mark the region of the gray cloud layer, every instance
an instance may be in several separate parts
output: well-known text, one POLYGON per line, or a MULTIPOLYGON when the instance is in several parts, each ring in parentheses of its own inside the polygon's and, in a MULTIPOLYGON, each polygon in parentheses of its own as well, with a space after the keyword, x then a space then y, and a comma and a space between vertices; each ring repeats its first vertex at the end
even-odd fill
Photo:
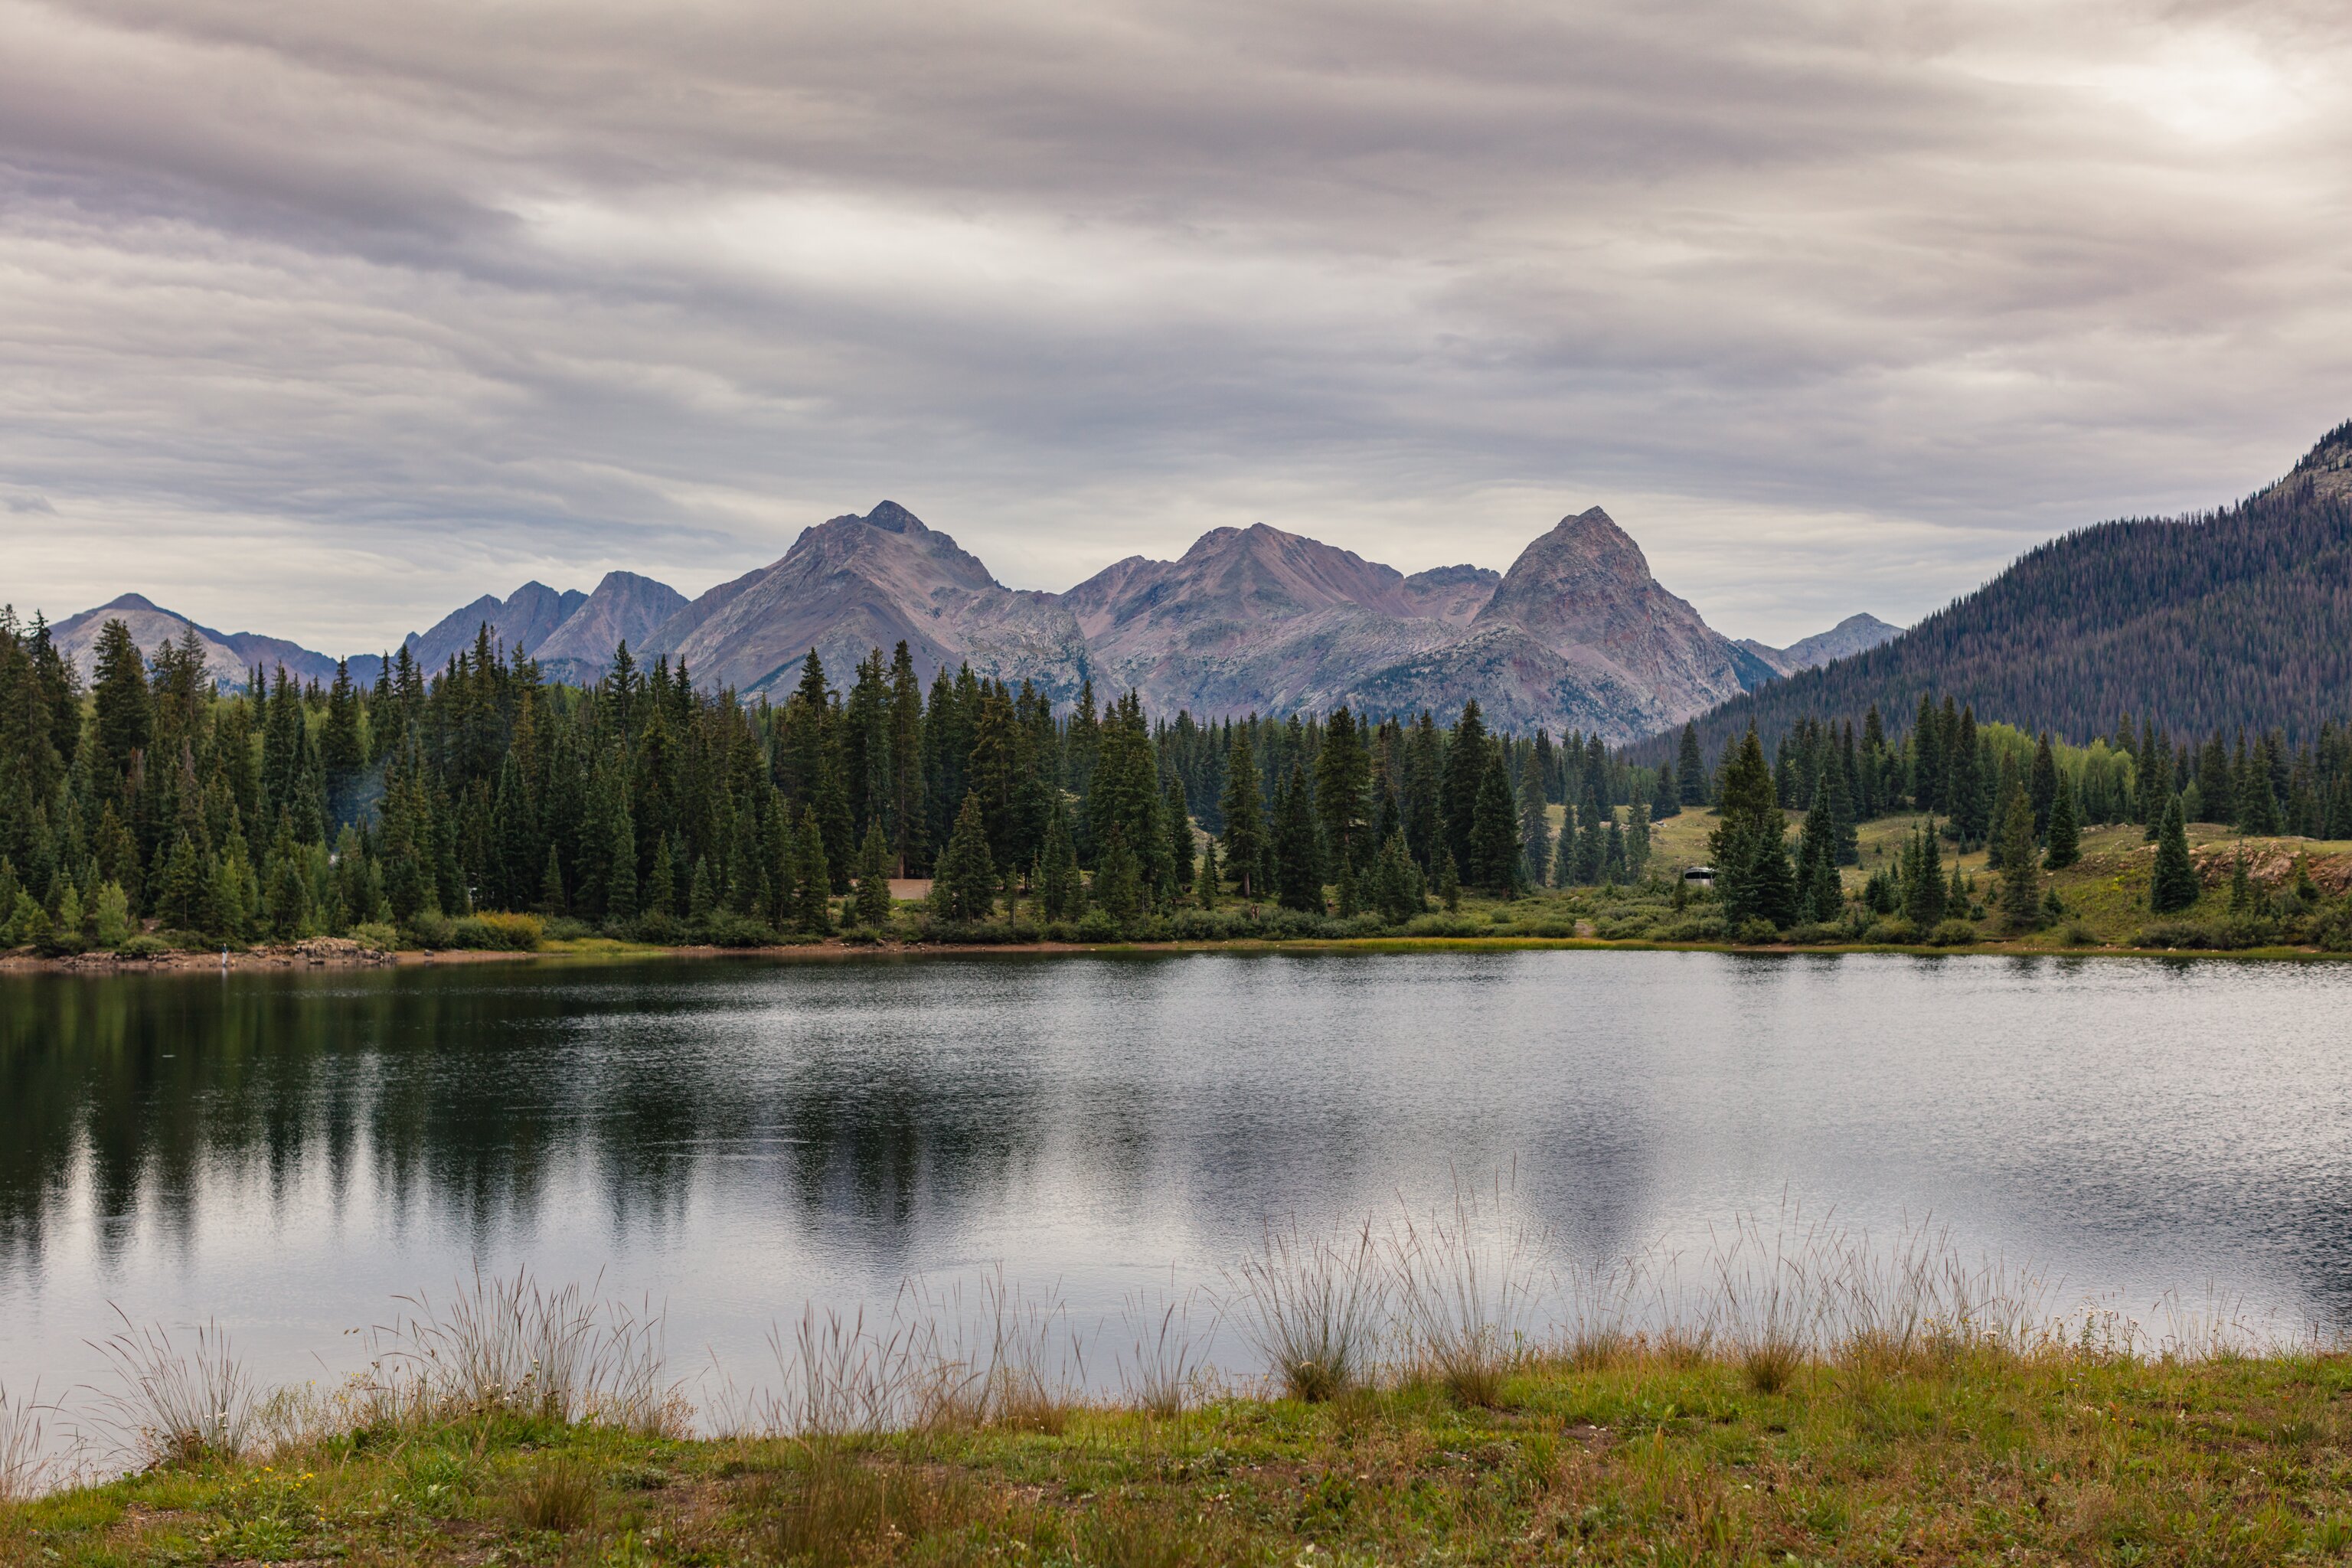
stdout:
POLYGON ((955 534, 1017 586, 1062 587, 1126 552, 1172 553, 1206 526, 1265 520, 1412 568, 1465 559, 1499 565, 1558 515, 1600 501, 1643 540, 1662 576, 1732 634, 1790 638, 1860 607, 1906 619, 1977 581, 2032 540, 2104 515, 2225 500, 2273 473, 2352 406, 2352 23, 2336 5, 407 5, 395 9, 206 1, 0 4, 0 476, 8 597, 63 613, 133 586, 215 623, 364 648, 531 574, 568 585, 623 565, 696 588, 779 553, 803 524, 890 495, 955 534))

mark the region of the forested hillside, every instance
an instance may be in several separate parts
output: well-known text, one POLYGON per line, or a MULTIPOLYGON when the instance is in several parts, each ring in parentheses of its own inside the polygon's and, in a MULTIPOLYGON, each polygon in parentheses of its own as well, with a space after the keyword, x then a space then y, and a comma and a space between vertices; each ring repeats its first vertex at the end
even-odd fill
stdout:
MULTIPOLYGON (((1858 723, 1869 708, 1907 715, 1931 689, 2026 729, 2083 739, 2110 731, 2127 716, 2154 718, 2178 733, 2281 730, 2291 741, 2309 740, 2326 718, 2341 718, 2352 686, 2352 496, 2342 482, 2352 437, 2352 422, 2336 428, 2284 480, 2242 503, 2198 519, 2119 521, 2085 529, 2032 550, 1991 582, 1879 647, 1734 698, 1696 721, 1707 756, 1753 726, 1770 742, 1805 715, 1858 723)), ((1662 742, 1641 750, 1654 758, 1662 742)))

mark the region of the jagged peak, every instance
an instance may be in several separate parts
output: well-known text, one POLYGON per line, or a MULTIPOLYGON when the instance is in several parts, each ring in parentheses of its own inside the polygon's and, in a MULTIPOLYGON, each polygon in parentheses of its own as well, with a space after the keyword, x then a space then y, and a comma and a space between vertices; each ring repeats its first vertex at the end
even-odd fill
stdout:
POLYGON ((2347 420, 2328 431, 2320 440, 2295 466, 2294 473, 2306 473, 2338 470, 2352 468, 2352 420, 2347 420))

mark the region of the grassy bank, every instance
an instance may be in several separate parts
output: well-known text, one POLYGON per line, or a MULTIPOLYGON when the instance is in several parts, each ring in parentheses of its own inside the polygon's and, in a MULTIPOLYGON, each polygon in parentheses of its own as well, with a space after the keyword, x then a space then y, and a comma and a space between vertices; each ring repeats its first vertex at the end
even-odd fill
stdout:
POLYGON ((356 1564, 1019 1563, 1069 1563, 1997 1562, 2266 1563, 2341 1559, 2352 1542, 2352 1361, 2323 1355, 2153 1363, 2063 1348, 1862 1353, 1776 1369, 1635 1344, 1521 1365, 1475 1405, 1426 1376, 1326 1400, 1227 1399, 1177 1413, 1035 1404, 1003 1419, 885 1436, 686 1440, 492 1413, 353 1430, 281 1449, 264 1463, 196 1459, 0 1510, 0 1556, 9 1563, 89 1565, 331 1561, 356 1564))

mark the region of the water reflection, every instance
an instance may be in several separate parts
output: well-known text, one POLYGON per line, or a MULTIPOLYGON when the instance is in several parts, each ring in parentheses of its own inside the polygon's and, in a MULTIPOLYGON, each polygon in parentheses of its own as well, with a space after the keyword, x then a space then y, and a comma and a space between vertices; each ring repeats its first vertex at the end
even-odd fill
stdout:
POLYGON ((2352 969, 2142 961, 1513 953, 1323 959, 1274 954, 1060 961, 1012 957, 784 964, 511 965, 356 973, 0 981, 0 1304, 18 1325, 0 1345, 0 1376, 64 1357, 107 1299, 160 1316, 254 1316, 307 1352, 399 1289, 451 1278, 477 1258, 669 1292, 697 1339, 744 1339, 808 1295, 866 1293, 908 1272, 991 1261, 1100 1300, 1175 1266, 1198 1277, 1248 1245, 1267 1215, 1333 1221, 1512 1169, 1517 1199, 1574 1249, 1598 1255, 1682 1237, 1787 1196, 1876 1227, 1934 1212, 1965 1241, 2037 1259, 2082 1289, 2140 1293, 2213 1280, 2289 1311, 2341 1320, 2352 1305, 2352 1079, 2340 1047, 2352 969))

